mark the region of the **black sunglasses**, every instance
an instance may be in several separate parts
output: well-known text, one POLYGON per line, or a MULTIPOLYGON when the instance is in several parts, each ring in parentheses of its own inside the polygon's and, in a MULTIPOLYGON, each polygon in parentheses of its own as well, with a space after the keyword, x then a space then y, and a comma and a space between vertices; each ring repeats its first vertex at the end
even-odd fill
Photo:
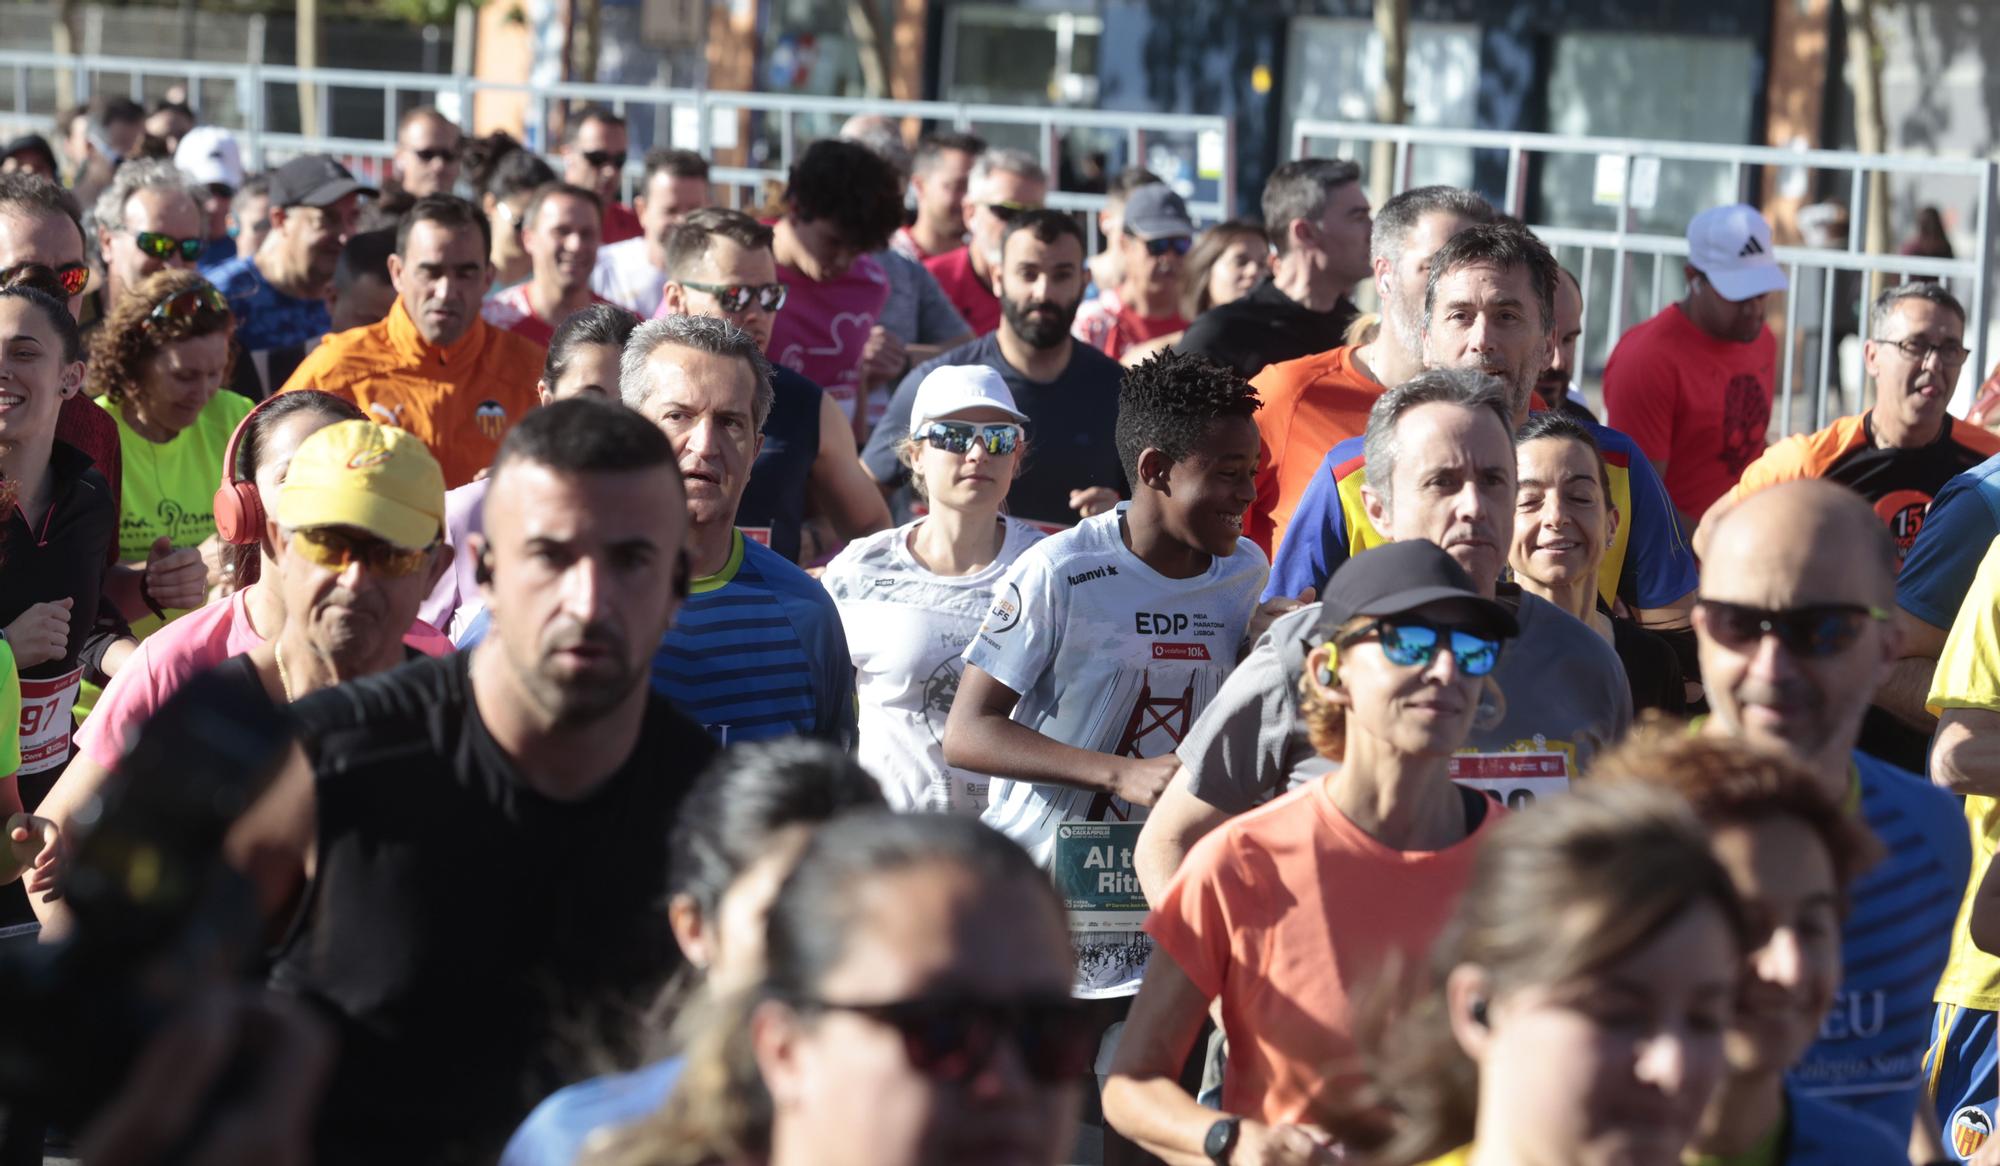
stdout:
POLYGON ((995 201, 983 204, 987 210, 1003 223, 1011 223, 1018 215, 1041 209, 1024 203, 1009 201, 995 201))
POLYGON ((1043 1084, 1059 1084, 1081 1079, 1092 1067, 1098 1042, 1078 1002, 1065 995, 1004 1000, 947 997, 875 1004, 855 1004, 816 1000, 793 1001, 794 1006, 805 1011, 842 1011, 862 1016, 897 1030, 911 1066, 940 1083, 963 1084, 988 1067, 1005 1041, 1013 1044, 1029 1074, 1043 1084))
POLYGON ((132 233, 136 244, 140 250, 153 257, 161 259, 172 259, 177 251, 184 260, 194 261, 201 255, 206 242, 200 238, 176 239, 163 233, 141 231, 132 233))
POLYGON ((454 148, 426 148, 413 151, 414 156, 425 163, 432 163, 449 160, 456 160, 460 155, 460 149, 454 148))
POLYGON ((782 309, 787 299, 787 286, 781 283, 759 285, 729 285, 680 281, 683 287, 705 292, 715 297, 724 311, 734 313, 746 310, 754 299, 764 311, 774 313, 782 309))
POLYGON ((1192 238, 1187 236, 1173 236, 1143 241, 1149 256, 1160 257, 1170 253, 1181 256, 1188 254, 1193 244, 1192 238))
POLYGON ((582 157, 593 168, 614 167, 622 170, 627 162, 628 154, 624 152, 613 152, 599 150, 583 152, 582 157))
POLYGON ((1805 659, 1837 655, 1853 645, 1869 621, 1887 622, 1892 614, 1879 606, 1851 604, 1817 604, 1785 609, 1767 609, 1703 598, 1696 605, 1704 612, 1709 633, 1726 647, 1739 648, 1754 644, 1766 636, 1775 636, 1788 652, 1805 659))

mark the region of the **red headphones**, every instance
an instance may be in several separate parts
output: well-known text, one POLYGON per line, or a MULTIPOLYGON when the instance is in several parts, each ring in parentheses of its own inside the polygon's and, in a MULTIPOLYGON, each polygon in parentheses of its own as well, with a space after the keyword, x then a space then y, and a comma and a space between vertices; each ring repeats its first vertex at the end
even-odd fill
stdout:
MULTIPOLYGON (((267 516, 255 481, 239 481, 235 477, 239 447, 255 418, 282 395, 274 393, 255 406, 236 427, 226 448, 221 481, 214 496, 213 515, 217 534, 226 543, 237 545, 257 545, 263 536, 267 516)), ((330 412, 340 408, 332 402, 347 404, 343 399, 319 390, 295 390, 293 392, 328 398, 330 412)))

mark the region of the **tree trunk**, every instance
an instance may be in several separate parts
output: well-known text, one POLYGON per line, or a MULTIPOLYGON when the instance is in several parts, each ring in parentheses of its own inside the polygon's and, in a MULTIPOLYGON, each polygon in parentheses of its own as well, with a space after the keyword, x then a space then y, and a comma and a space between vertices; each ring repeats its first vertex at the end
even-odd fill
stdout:
POLYGON ((847 9, 850 27, 855 42, 867 97, 877 99, 890 97, 890 81, 889 44, 884 34, 878 0, 848 0, 847 9))
MULTIPOLYGON (((319 68, 319 0, 297 0, 295 8, 295 46, 296 66, 302 70, 311 70, 319 68)), ((301 134, 308 138, 323 136, 328 128, 320 125, 317 85, 301 80, 297 86, 301 134)))
POLYGON ((601 0, 574 0, 570 24, 571 37, 569 62, 571 79, 583 83, 594 83, 598 80, 601 46, 601 0))
MULTIPOLYGON (((1846 46, 1850 81, 1853 91, 1857 151, 1866 154, 1883 154, 1886 148, 1886 129, 1881 97, 1881 56, 1874 23, 1874 0, 1842 0, 1846 24, 1846 46)), ((1879 256, 1890 252, 1888 186, 1885 173, 1876 170, 1867 176, 1865 217, 1863 227, 1865 251, 1879 256)), ((1868 278, 1870 302, 1884 288, 1887 278, 1878 272, 1868 278)))
MULTIPOLYGON (((1405 96, 1409 15, 1409 0, 1375 0, 1374 9, 1375 28, 1382 47, 1383 75, 1375 100, 1375 120, 1382 124, 1402 124, 1407 120, 1408 112, 1405 96)), ((1395 150, 1392 142, 1380 141, 1372 145, 1369 180, 1374 205, 1379 206, 1396 191, 1398 176, 1393 173, 1395 150)))
MULTIPOLYGON (((58 0, 52 25, 52 40, 54 52, 60 57, 69 57, 78 53, 81 39, 79 26, 81 13, 80 0, 58 0)), ((71 70, 60 66, 55 72, 56 104, 58 113, 78 103, 76 79, 71 70)))

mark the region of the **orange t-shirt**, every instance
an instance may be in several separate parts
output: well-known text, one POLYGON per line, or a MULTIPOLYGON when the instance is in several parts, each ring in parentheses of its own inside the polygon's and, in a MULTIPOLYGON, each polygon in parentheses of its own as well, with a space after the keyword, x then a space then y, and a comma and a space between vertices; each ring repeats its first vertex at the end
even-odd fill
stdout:
POLYGON ((1338 442, 1364 433, 1370 408, 1384 388, 1351 361, 1354 346, 1346 346, 1265 367, 1250 383, 1258 390, 1262 406, 1256 416, 1262 438, 1262 450, 1255 478, 1256 498, 1245 517, 1245 534, 1269 555, 1274 555, 1285 528, 1326 453, 1338 442))
POLYGON ((355 402, 373 421, 402 428, 423 441, 441 466, 448 489, 466 484, 491 463, 507 430, 540 400, 535 386, 547 355, 544 347, 476 318, 463 337, 446 349, 423 340, 399 299, 381 322, 327 336, 298 366, 282 390, 319 389, 355 402))
POLYGON ((1355 1046, 1350 1006, 1378 989, 1393 960, 1407 974, 1419 973, 1471 876, 1476 851, 1505 810, 1489 801, 1484 818, 1468 838, 1440 852, 1416 852, 1391 849, 1353 824, 1333 803, 1326 780, 1318 780, 1231 820, 1196 843, 1146 922, 1144 929, 1210 999, 1219 998, 1230 1051, 1221 1107, 1231 1113, 1271 1124, 1309 1120, 1317 1100, 1349 1092, 1367 1078, 1355 1046))

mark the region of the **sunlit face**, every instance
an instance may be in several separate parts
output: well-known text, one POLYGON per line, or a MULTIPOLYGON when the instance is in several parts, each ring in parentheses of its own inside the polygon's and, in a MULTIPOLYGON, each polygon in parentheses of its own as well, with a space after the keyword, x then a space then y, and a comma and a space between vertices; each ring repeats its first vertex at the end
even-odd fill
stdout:
POLYGON ((1714 851, 1743 900, 1752 940, 1734 1019, 1725 1046, 1730 1070, 1735 1073, 1781 1073, 1799 1059, 1816 1038, 1841 977, 1841 900, 1832 858, 1820 836, 1796 817, 1769 817, 1751 824, 1722 824, 1712 830, 1714 851))
POLYGON ((165 259, 141 250, 137 239, 140 233, 160 234, 176 240, 202 238, 204 217, 200 207, 184 190, 149 187, 137 191, 126 201, 124 230, 100 230, 108 278, 115 295, 122 295, 149 275, 165 269, 188 270, 195 263, 176 250, 165 259))
MULTIPOLYGON (((974 440, 963 454, 934 446, 918 438, 913 451, 914 470, 922 480, 925 496, 932 510, 945 509, 988 515, 997 514, 1027 453, 1025 442, 1006 454, 991 454, 983 443, 974 440)), ((1019 424, 1013 416, 997 408, 984 406, 961 410, 933 420, 962 422, 973 424, 1019 424)))
POLYGON ((1391 495, 1385 499, 1378 490, 1364 486, 1364 501, 1379 531, 1393 541, 1424 540, 1443 548, 1469 574, 1483 595, 1493 593, 1510 541, 1516 481, 1515 452, 1506 428, 1490 411, 1434 402, 1412 408, 1400 418, 1396 430, 1396 454, 1391 495))
POLYGON ((431 344, 446 348, 461 339, 479 317, 480 307, 493 278, 484 235, 474 226, 454 226, 424 219, 411 226, 401 254, 389 257, 391 282, 419 333, 431 344))
POLYGON ((1517 424, 1527 419, 1529 397, 1547 363, 1549 332, 1526 265, 1502 268, 1488 263, 1474 263, 1456 268, 1438 279, 1424 337, 1423 360, 1428 368, 1473 369, 1498 378, 1506 388, 1510 410, 1517 424))
MULTIPOLYGON (((1174 298, 1178 289, 1185 255, 1170 249, 1161 249, 1156 255, 1150 242, 1128 233, 1122 233, 1116 238, 1123 278, 1128 286, 1146 288, 1154 295, 1174 298)), ((1187 246, 1186 236, 1180 239, 1181 246, 1187 246)))
POLYGON ((1758 339, 1765 327, 1766 296, 1760 295, 1739 301, 1732 301, 1722 296, 1705 276, 1692 267, 1687 267, 1690 284, 1687 309, 1688 317, 1702 330, 1715 338, 1742 343, 1751 343, 1758 339))
POLYGON ((1567 397, 1576 372, 1577 349, 1582 331, 1583 303, 1580 291, 1574 280, 1560 273, 1555 291, 1555 323, 1549 355, 1549 366, 1538 378, 1536 390, 1546 404, 1554 407, 1567 397))
POLYGON ((1877 418, 1894 418, 1908 434, 1926 440, 1935 434, 1946 413, 1955 385, 1969 354, 1964 346, 1964 320, 1947 308, 1922 298, 1911 297, 1896 301, 1879 335, 1864 345, 1864 363, 1875 388, 1874 411, 1877 418), (1921 359, 1913 358, 1901 348, 1902 343, 1928 350, 1921 359))
POLYGON ((1395 341, 1413 357, 1422 353, 1423 307, 1432 255, 1460 231, 1471 225, 1471 221, 1444 210, 1422 215, 1411 229, 1393 268, 1386 259, 1374 261, 1372 267, 1383 312, 1383 326, 1391 331, 1395 341))
POLYGON ((587 286, 595 265, 601 238, 601 219, 598 207, 583 198, 562 194, 551 194, 543 198, 523 233, 522 242, 537 274, 549 273, 566 295, 575 293, 587 286))
POLYGON ((918 218, 929 229, 953 236, 964 233, 966 225, 964 204, 974 157, 962 150, 944 150, 939 152, 927 171, 913 176, 911 184, 915 192, 918 218))
POLYGON ((1617 517, 1604 490, 1603 469, 1599 456, 1580 441, 1550 436, 1517 445, 1517 482, 1513 539, 1508 560, 1518 578, 1548 586, 1569 586, 1594 581, 1617 517))
POLYGON ((136 391, 128 404, 143 428, 164 431, 169 438, 192 426, 220 388, 228 364, 230 333, 226 330, 203 336, 196 336, 165 344, 138 366, 136 391))
POLYGON ((620 197, 622 175, 628 152, 628 134, 625 126, 593 118, 578 128, 574 141, 563 147, 564 181, 592 190, 608 205, 620 197))
MULTIPOLYGON (((408 630, 449 555, 442 541, 432 545, 422 567, 405 575, 392 575, 367 564, 368 554, 358 552, 346 566, 336 569, 321 566, 296 550, 287 540, 274 540, 287 625, 302 623, 312 650, 342 674, 359 673, 392 651, 408 630)), ((323 528, 358 548, 381 544, 384 540, 358 527, 323 528)))
POLYGON ((1501 1136, 1506 1160, 1579 1166, 1676 1166, 1724 1072, 1723 1042, 1736 994, 1740 954, 1720 908, 1706 901, 1691 906, 1635 949, 1605 967, 1556 986, 1525 986, 1492 1000, 1478 1053, 1482 1147, 1501 1136), (1504 1134, 1488 1130, 1488 1112, 1505 1112, 1504 1134))
MULTIPOLYGON (((1054 1166, 1070 1151, 1080 1102, 1080 1081, 1042 1082, 1031 1075, 1020 1053, 1009 1044, 963 1084, 944 1084, 912 1065, 902 1036, 884 1022, 838 1008, 802 1014, 782 1005, 766 1005, 752 1021, 757 1060, 774 1103, 774 1142, 813 1148, 811 1159, 822 1166, 1054 1166)), ((936 861, 872 877, 854 889, 856 913, 841 958, 815 988, 822 999, 844 1003, 902 1002, 951 993, 1001 1002, 1067 996, 1072 976, 1065 924, 1043 888, 1019 879, 988 883, 956 864, 936 861)))
MULTIPOLYGON (((84 240, 78 226, 64 215, 17 210, 12 212, 0 211, 0 270, 22 263, 38 263, 58 272, 84 261, 84 240)), ((67 301, 72 317, 77 316, 82 300, 81 293, 67 301)))
MULTIPOLYGON (((1385 656, 1377 635, 1370 634, 1333 651, 1322 644, 1307 656, 1306 671, 1316 684, 1321 669, 1333 667, 1337 683, 1322 693, 1333 705, 1346 708, 1350 736, 1368 736, 1406 757, 1445 758, 1463 747, 1477 713, 1484 679, 1466 673, 1454 652, 1440 648, 1427 664, 1398 665, 1385 656)), ((1393 617, 1430 624, 1441 629, 1463 627, 1471 631, 1483 624, 1465 604, 1447 600, 1400 613, 1393 617)), ((1343 631, 1356 633, 1373 618, 1362 617, 1343 631)))
POLYGON ((1373 223, 1370 203, 1361 182, 1345 183, 1330 192, 1321 216, 1311 223, 1310 246, 1318 257, 1320 263, 1341 282, 1356 283, 1368 277, 1372 270, 1370 255, 1371 235, 1373 223))
POLYGON ((963 205, 965 222, 971 237, 969 244, 978 258, 989 268, 998 266, 1001 242, 1012 213, 1009 208, 1039 208, 1045 203, 1047 184, 1033 178, 1002 171, 992 171, 970 185, 963 205))
POLYGON ((238 201, 233 199, 229 220, 237 248, 237 255, 254 257, 271 231, 269 196, 259 194, 245 197, 238 201))
MULTIPOLYGON (((779 282, 776 263, 768 247, 748 248, 720 235, 710 237, 708 247, 695 271, 685 277, 692 282, 721 287, 765 287, 779 282)), ((754 337, 761 349, 768 349, 777 314, 766 310, 754 295, 741 311, 727 311, 714 293, 690 287, 678 280, 669 282, 665 294, 669 312, 723 318, 754 337)))
POLYGON ((757 388, 755 371, 742 359, 667 343, 655 348, 646 366, 651 388, 638 411, 662 430, 673 444, 684 483, 690 521, 699 527, 733 523, 750 468, 763 442, 754 415, 757 388))
POLYGON ((81 390, 83 362, 65 362, 60 335, 42 312, 21 297, 0 297, 0 448, 32 447, 51 438, 62 401, 81 390))
POLYGON ((327 207, 287 207, 273 209, 272 229, 284 239, 289 256, 304 266, 314 282, 323 283, 331 280, 336 270, 341 250, 359 227, 359 195, 351 192, 327 207))
POLYGON ((1008 236, 997 289, 1002 308, 1003 326, 1033 348, 1045 351, 1069 342, 1070 329, 1083 296, 1085 281, 1084 259, 1081 242, 1065 234, 1052 243, 1043 242, 1026 228, 1008 236))
POLYGON ((1269 266, 1269 247, 1261 235, 1244 234, 1234 238, 1216 259, 1209 272, 1206 288, 1210 306, 1219 306, 1233 302, 1248 294, 1267 271, 1269 266))
POLYGON ((1249 417, 1220 417, 1210 422, 1200 440, 1195 443, 1186 456, 1170 464, 1161 508, 1163 526, 1179 541, 1221 558, 1237 551, 1243 531, 1243 516, 1255 498, 1254 478, 1261 447, 1257 425, 1249 417))
POLYGON ((438 194, 451 195, 459 177, 462 140, 458 129, 450 122, 438 117, 420 117, 407 124, 399 135, 394 160, 394 169, 404 190, 418 198, 438 194))
POLYGON ((537 387, 542 405, 576 395, 591 394, 615 401, 619 398, 620 349, 612 345, 598 344, 577 344, 571 348, 563 369, 553 387, 544 379, 538 379, 537 387))
POLYGON ((673 227, 689 214, 710 204, 710 185, 704 178, 677 176, 665 170, 656 170, 648 180, 641 195, 635 199, 635 210, 639 218, 644 236, 654 245, 664 249, 673 227))

